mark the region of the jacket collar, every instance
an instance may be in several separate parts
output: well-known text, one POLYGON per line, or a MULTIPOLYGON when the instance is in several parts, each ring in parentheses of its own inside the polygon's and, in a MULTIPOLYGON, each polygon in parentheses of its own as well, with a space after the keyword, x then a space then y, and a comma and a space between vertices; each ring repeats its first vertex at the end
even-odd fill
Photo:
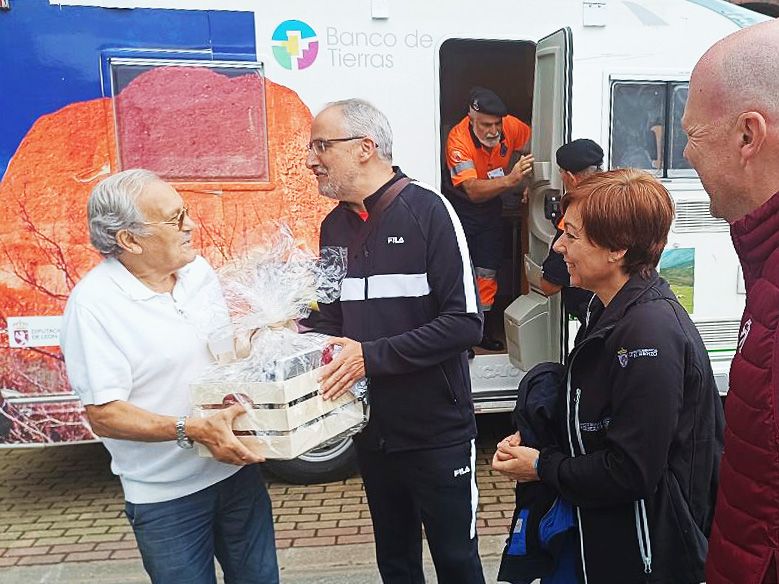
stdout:
POLYGON ((745 281, 747 288, 762 274, 762 268, 769 256, 779 248, 779 191, 762 205, 731 225, 731 235, 735 249, 742 263, 745 281))
POLYGON ((602 301, 594 295, 589 311, 587 337, 599 334, 605 334, 621 320, 629 309, 643 298, 649 289, 654 287, 658 293, 658 297, 672 298, 672 294, 667 283, 661 279, 656 270, 652 270, 647 279, 638 274, 633 274, 617 293, 607 307, 604 308, 602 301))
POLYGON ((373 206, 377 203, 381 196, 393 183, 406 176, 400 169, 398 166, 393 166, 394 176, 388 181, 373 193, 364 199, 363 203, 367 211, 370 213, 373 206))

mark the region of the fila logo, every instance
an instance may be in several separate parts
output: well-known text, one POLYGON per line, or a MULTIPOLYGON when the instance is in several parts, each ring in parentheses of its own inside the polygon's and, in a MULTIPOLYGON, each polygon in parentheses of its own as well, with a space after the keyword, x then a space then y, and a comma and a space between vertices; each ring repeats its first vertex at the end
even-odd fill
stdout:
POLYGON ((468 474, 471 472, 470 467, 465 467, 459 468, 455 470, 454 471, 454 477, 462 476, 463 475, 468 474))
POLYGON ((387 244, 404 244, 404 240, 403 236, 389 236, 387 239, 387 244))

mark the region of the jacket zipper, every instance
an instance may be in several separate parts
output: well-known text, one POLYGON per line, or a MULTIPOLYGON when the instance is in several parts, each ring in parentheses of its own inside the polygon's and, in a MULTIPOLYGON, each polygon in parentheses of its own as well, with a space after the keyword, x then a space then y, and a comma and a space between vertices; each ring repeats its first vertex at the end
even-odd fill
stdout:
POLYGON ((365 282, 364 287, 364 299, 367 301, 369 298, 369 289, 368 285, 369 281, 369 268, 368 264, 369 252, 367 248, 367 240, 364 246, 363 251, 365 262, 365 267, 364 272, 366 275, 364 281, 365 282))
MULTIPOLYGON (((574 421, 576 425, 576 430, 577 438, 581 454, 586 454, 580 430, 579 417, 579 409, 581 393, 581 389, 577 387, 576 394, 574 416, 574 421)), ((587 584, 588 580, 586 566, 583 531, 580 507, 577 505, 577 512, 580 540, 580 550, 582 562, 582 570, 584 578, 584 583, 587 584)), ((569 440, 573 441, 571 436, 570 438, 570 422, 569 424, 569 440)), ((569 391, 570 389, 570 381, 569 383, 569 391)))
POLYGON ((438 368, 444 380, 447 391, 450 399, 456 406, 458 402, 457 397, 454 391, 444 368, 442 364, 438 363, 438 368))
POLYGON ((640 553, 644 564, 644 570, 645 574, 651 574, 652 570, 651 564, 652 562, 652 555, 649 529, 644 499, 634 501, 634 508, 636 524, 636 529, 640 553))
MULTIPOLYGON (((570 451, 573 458, 576 454, 573 443, 573 432, 571 428, 572 419, 571 414, 571 377, 574 359, 578 354, 583 346, 592 341, 596 338, 600 338, 603 333, 583 341, 578 347, 575 347, 570 356, 567 367, 567 393, 566 397, 567 417, 567 427, 570 451)), ((580 555, 584 580, 584 584, 588 584, 588 580, 585 555, 583 531, 580 506, 576 506, 576 511, 577 515, 580 540, 580 555)), ((575 408, 573 420, 576 424, 577 441, 582 455, 586 454, 581 435, 579 425, 579 404, 582 390, 578 388, 576 394, 575 408)), ((586 319, 586 326, 589 326, 589 313, 586 319)))
POLYGON ((580 449, 582 455, 586 454, 580 429, 579 410, 580 401, 581 393, 581 389, 577 387, 576 394, 574 420, 576 428, 576 433, 578 442, 580 449))
MULTIPOLYGON (((570 452, 572 457, 577 456, 573 444, 573 434, 571 430, 571 379, 572 363, 576 352, 573 352, 568 366, 567 383, 566 406, 567 410, 566 413, 568 437, 570 452)), ((581 514, 580 507, 576 505, 576 510, 578 522, 578 528, 580 539, 580 553, 582 565, 582 571, 584 579, 584 584, 588 584, 588 581, 584 548, 584 541, 581 514)), ((578 420, 578 410, 580 390, 577 390, 576 410, 574 415, 578 420)))
MULTIPOLYGON (((634 501, 634 508, 637 536, 640 554, 644 565, 645 574, 652 574, 652 556, 650 535, 644 499, 634 501)), ((567 401, 567 411, 569 444, 572 456, 576 456, 573 444, 573 433, 571 429, 571 414, 570 410, 571 396, 571 376, 573 360, 580 350, 572 353, 568 366, 567 401)), ((581 389, 577 388, 576 393, 573 423, 576 427, 577 442, 582 455, 586 454, 581 434, 579 418, 579 409, 581 394, 581 389)), ((580 548, 584 581, 587 584, 587 575, 584 551, 584 542, 580 509, 577 505, 577 515, 579 522, 580 548)), ((585 345, 586 341, 579 346, 585 345)))

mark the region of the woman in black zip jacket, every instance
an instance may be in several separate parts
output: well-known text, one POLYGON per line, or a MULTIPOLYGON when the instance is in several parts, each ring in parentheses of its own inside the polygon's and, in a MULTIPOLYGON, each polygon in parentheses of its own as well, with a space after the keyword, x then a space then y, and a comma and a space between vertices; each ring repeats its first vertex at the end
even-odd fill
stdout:
POLYGON ((579 581, 591 584, 673 583, 696 584, 703 582, 707 542, 715 501, 719 461, 722 449, 723 413, 706 349, 694 325, 668 285, 655 271, 673 218, 673 204, 666 189, 647 173, 628 168, 599 174, 584 181, 563 199, 565 233, 554 246, 564 257, 573 285, 595 292, 567 365, 567 374, 558 409, 560 419, 558 445, 538 450, 522 446, 517 434, 502 441, 492 462, 495 469, 521 482, 540 480, 574 506, 576 547, 579 581))

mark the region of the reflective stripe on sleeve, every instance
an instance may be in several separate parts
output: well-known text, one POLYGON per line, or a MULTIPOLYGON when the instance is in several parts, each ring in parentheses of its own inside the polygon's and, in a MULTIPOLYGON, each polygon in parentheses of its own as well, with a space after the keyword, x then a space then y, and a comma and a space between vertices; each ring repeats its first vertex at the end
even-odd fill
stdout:
POLYGON ((342 282, 341 301, 362 301, 368 299, 389 298, 410 298, 428 295, 431 291, 426 273, 420 274, 386 274, 371 276, 367 278, 347 278, 342 282), (366 297, 366 280, 367 282, 367 299, 366 297))
POLYGON ((340 301, 346 301, 365 300, 365 278, 345 278, 342 282, 340 301))
POLYGON ((451 169, 451 175, 455 176, 467 170, 471 169, 475 169, 475 165, 473 161, 468 160, 457 164, 451 169))

